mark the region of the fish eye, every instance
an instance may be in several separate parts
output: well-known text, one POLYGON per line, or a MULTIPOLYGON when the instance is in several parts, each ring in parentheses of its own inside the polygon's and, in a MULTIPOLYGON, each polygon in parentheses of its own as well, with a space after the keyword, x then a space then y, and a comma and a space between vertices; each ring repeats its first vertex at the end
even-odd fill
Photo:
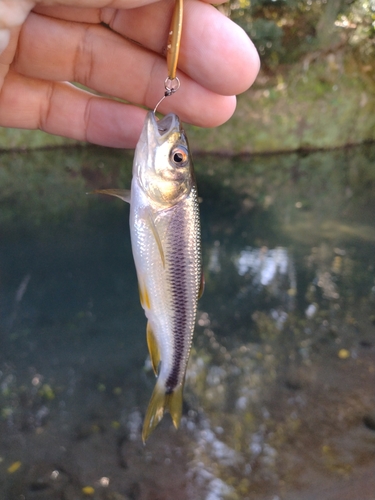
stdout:
POLYGON ((186 165, 188 161, 188 155, 187 151, 184 147, 180 146, 173 149, 172 150, 170 154, 170 158, 171 158, 173 164, 178 167, 182 167, 186 165))

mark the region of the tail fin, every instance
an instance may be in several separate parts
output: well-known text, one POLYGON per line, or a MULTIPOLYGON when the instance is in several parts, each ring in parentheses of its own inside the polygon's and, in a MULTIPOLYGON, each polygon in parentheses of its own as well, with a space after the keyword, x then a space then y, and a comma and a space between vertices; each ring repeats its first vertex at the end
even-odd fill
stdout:
POLYGON ((164 387, 157 383, 155 387, 145 416, 142 433, 142 437, 144 444, 163 417, 165 410, 168 410, 171 416, 174 425, 177 429, 180 423, 182 411, 182 402, 183 384, 179 385, 171 394, 165 393, 164 387))

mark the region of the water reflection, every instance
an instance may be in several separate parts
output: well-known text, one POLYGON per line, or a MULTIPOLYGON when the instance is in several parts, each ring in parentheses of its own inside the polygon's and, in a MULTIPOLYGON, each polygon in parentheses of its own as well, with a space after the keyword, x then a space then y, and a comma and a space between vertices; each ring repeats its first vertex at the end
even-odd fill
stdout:
MULTIPOLYGON (((284 276, 288 275, 289 259, 287 251, 285 248, 280 247, 275 249, 269 249, 265 248, 257 249, 248 248, 242 251, 236 263, 239 275, 243 276, 248 273, 253 273, 254 277, 253 282, 254 286, 259 284, 265 286, 269 285, 276 280, 278 275, 284 276)), ((293 280, 295 283, 295 279, 293 276, 293 280)))
POLYGON ((267 499, 352 498, 371 499, 374 491, 374 463, 375 291, 375 205, 373 169, 374 147, 340 152, 246 159, 197 158, 197 177, 200 186, 206 290, 200 302, 194 348, 187 376, 182 427, 177 433, 166 418, 144 448, 139 433, 154 379, 146 359, 145 322, 137 294, 137 286, 129 243, 128 208, 122 203, 83 195, 94 187, 128 187, 130 179, 131 155, 99 149, 46 152, 2 156, 0 231, 0 461, 1 495, 10 500, 55 498, 142 499, 267 499), (25 181, 21 190, 18 180, 20 173, 25 181))

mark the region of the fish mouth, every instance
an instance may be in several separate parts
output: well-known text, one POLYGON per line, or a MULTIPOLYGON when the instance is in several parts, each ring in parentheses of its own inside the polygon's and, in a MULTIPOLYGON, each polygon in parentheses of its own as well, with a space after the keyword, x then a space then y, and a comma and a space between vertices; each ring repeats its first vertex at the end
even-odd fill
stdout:
POLYGON ((177 132, 178 134, 181 130, 180 120, 177 115, 173 113, 170 113, 163 117, 162 119, 158 120, 157 119, 154 112, 149 112, 148 115, 149 128, 149 132, 153 135, 158 138, 158 141, 163 142, 172 134, 177 132))

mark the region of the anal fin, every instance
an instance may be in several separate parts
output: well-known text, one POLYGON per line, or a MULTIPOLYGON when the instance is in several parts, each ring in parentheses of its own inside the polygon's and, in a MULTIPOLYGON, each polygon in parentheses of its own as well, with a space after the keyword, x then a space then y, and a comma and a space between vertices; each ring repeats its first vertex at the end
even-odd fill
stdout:
POLYGON ((157 377, 159 365, 161 360, 160 356, 160 352, 155 335, 152 329, 149 320, 147 323, 147 341, 150 357, 153 370, 157 377))

